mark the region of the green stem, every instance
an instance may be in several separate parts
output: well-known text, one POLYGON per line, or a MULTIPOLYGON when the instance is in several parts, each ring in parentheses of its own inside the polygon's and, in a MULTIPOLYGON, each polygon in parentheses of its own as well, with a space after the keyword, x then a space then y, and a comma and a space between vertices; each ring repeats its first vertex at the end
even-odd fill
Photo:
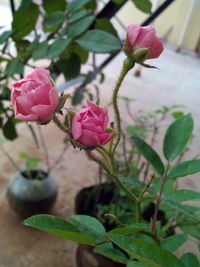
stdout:
POLYGON ((53 117, 54 124, 55 123, 56 124, 58 128, 62 130, 64 132, 68 134, 71 134, 70 130, 63 124, 61 122, 55 114, 53 117))
POLYGON ((13 159, 4 148, 2 144, 1 145, 1 149, 2 151, 10 161, 15 168, 20 172, 22 171, 20 169, 14 160, 13 159))
POLYGON ((152 221, 152 232, 156 232, 156 224, 159 207, 162 199, 162 196, 164 189, 165 184, 167 180, 167 176, 170 166, 169 162, 168 162, 165 172, 162 178, 162 182, 160 192, 157 198, 156 205, 155 204, 155 209, 152 221))
POLYGON ((124 79, 124 78, 130 69, 131 70, 134 66, 135 62, 131 59, 129 58, 127 58, 124 60, 123 67, 116 83, 114 89, 112 99, 113 106, 115 114, 116 120, 116 131, 117 129, 116 135, 117 137, 116 142, 113 148, 113 155, 115 151, 120 140, 121 136, 121 123, 120 114, 117 102, 117 100, 119 89, 124 79))

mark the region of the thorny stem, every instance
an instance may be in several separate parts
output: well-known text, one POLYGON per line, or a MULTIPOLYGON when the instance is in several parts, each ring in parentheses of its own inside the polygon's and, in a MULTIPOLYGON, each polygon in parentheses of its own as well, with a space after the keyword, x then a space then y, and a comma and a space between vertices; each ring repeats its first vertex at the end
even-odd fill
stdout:
POLYGON ((166 178, 167 178, 168 171, 170 166, 169 162, 168 162, 165 172, 162 178, 162 182, 160 191, 158 196, 157 199, 156 203, 153 217, 152 222, 152 232, 156 232, 156 224, 159 207, 162 199, 162 196, 165 184, 167 180, 166 178))
POLYGON ((61 122, 55 114, 53 117, 54 124, 55 123, 56 124, 58 128, 62 130, 64 132, 68 134, 71 134, 70 130, 63 124, 61 122))
POLYGON ((120 140, 121 136, 121 123, 120 114, 117 102, 117 100, 119 89, 124 79, 124 78, 128 72, 128 71, 132 69, 135 63, 134 61, 128 58, 124 60, 124 62, 122 70, 115 85, 113 92, 112 101, 115 114, 116 120, 116 142, 113 148, 113 155, 115 151, 120 140))

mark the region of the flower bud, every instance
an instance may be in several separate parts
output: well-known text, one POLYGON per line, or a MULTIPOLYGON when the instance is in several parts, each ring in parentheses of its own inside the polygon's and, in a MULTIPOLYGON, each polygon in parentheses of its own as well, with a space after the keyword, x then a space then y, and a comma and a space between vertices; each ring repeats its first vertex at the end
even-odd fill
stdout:
POLYGON ((136 56, 138 61, 139 63, 142 62, 147 59, 150 59, 159 57, 163 50, 163 45, 161 40, 156 36, 156 32, 153 26, 147 26, 143 27, 138 25, 132 25, 128 26, 127 34, 126 39, 124 43, 124 48, 123 46, 124 51, 128 57, 135 57, 136 56), (147 54, 147 50, 142 50, 140 51, 140 49, 145 49, 143 48, 148 49, 148 53, 147 54), (137 52, 136 53, 136 55, 133 53, 137 52), (138 49, 139 51, 138 53, 137 51, 138 49))

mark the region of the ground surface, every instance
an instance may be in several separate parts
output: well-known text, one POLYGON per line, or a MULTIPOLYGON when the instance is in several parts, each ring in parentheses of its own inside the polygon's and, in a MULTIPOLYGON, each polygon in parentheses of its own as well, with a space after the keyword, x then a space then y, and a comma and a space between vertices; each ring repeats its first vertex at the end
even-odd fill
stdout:
MULTIPOLYGON (((200 128, 200 111, 199 107, 200 93, 200 67, 199 60, 192 55, 186 54, 177 54, 171 49, 167 49, 160 59, 150 62, 159 67, 160 70, 155 70, 147 69, 143 70, 141 78, 136 78, 131 71, 119 94, 137 99, 131 107, 134 113, 140 109, 149 111, 154 110, 164 105, 185 104, 184 111, 192 113, 195 120, 195 131, 196 137, 189 152, 185 157, 189 159, 200 152, 199 132, 200 128)), ((73 243, 36 230, 27 228, 22 225, 20 220, 10 208, 7 202, 6 195, 6 190, 8 185, 15 170, 2 153, 0 155, 1 159, 0 166, 1 170, 0 185, 0 267, 42 267, 46 266, 51 267, 72 267, 74 247, 73 243)), ((73 212, 75 194, 83 187, 95 183, 97 176, 97 167, 95 163, 89 161, 84 154, 69 148, 66 153, 62 162, 52 172, 56 176, 59 186, 59 193, 57 201, 51 213, 65 217, 73 212)), ((19 125, 18 129, 19 137, 15 142, 6 142, 5 147, 10 154, 14 157, 19 165, 24 164, 18 157, 18 152, 23 152, 44 158, 43 152, 37 150, 25 125, 19 125)), ((121 62, 125 55, 121 54, 105 69, 106 77, 105 83, 101 86, 102 103, 108 103, 116 76, 120 69, 121 62)), ((62 146, 61 138, 64 136, 51 124, 42 128, 47 143, 51 161, 56 159, 62 146)), ((182 179, 180 186, 200 191, 199 175, 195 175, 191 177, 182 179)), ((162 130, 158 139, 157 149, 161 152, 161 146, 162 134, 171 119, 164 121, 162 130)), ((130 122, 130 119, 126 113, 122 104, 121 106, 124 121, 130 122)), ((186 245, 191 251, 194 251, 194 247, 186 245)))

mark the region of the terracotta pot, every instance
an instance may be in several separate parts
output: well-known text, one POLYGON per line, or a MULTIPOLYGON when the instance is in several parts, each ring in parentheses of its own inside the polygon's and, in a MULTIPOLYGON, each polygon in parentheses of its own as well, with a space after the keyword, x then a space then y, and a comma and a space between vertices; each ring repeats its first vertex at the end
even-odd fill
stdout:
POLYGON ((43 171, 36 170, 31 172, 31 178, 24 172, 19 172, 13 177, 12 181, 9 186, 7 192, 7 197, 10 205, 13 210, 19 215, 24 218, 28 217, 35 214, 42 213, 47 213, 50 209, 55 201, 57 196, 58 187, 54 177, 50 175, 43 171), (38 172, 40 174, 38 177, 38 172))

